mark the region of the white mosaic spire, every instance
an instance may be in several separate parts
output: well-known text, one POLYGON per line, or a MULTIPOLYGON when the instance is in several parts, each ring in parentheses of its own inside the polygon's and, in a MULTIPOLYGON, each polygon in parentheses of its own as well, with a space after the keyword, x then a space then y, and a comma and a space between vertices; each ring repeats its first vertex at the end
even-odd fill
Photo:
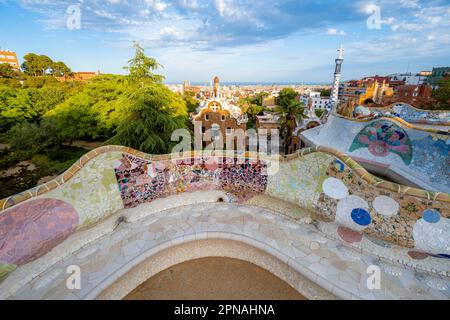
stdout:
POLYGON ((331 96, 331 100, 334 108, 336 107, 338 101, 338 97, 339 85, 341 74, 341 66, 343 62, 343 52, 344 50, 342 44, 339 49, 336 51, 340 52, 338 57, 335 61, 336 65, 335 67, 334 78, 331 96))

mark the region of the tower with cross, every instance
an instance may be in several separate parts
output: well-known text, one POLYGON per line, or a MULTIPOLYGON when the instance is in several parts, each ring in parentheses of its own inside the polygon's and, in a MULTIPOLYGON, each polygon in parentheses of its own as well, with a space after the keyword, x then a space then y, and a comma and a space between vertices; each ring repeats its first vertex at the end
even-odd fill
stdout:
POLYGON ((331 100, 332 102, 333 108, 335 108, 338 102, 339 82, 340 82, 341 72, 341 67, 344 60, 343 59, 343 52, 344 50, 342 44, 338 50, 339 54, 339 55, 337 59, 335 59, 335 67, 334 78, 331 96, 331 100))

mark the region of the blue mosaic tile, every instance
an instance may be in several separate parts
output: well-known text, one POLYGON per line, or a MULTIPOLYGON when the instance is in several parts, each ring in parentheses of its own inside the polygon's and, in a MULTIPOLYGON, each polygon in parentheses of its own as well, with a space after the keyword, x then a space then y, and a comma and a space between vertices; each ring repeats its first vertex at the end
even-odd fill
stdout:
POLYGON ((356 208, 352 210, 351 215, 352 218, 354 222, 360 225, 365 226, 370 224, 371 222, 371 217, 369 213, 364 209, 360 208, 356 208))
POLYGON ((440 215, 437 211, 433 210, 425 210, 422 215, 423 218, 426 222, 431 223, 437 223, 440 219, 440 215))

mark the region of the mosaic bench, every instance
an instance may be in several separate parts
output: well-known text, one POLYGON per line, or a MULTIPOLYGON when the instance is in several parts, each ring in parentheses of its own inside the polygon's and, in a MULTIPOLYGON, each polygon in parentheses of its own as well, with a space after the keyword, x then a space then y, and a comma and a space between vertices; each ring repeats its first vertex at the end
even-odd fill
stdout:
POLYGON ((349 157, 331 148, 320 147, 301 150, 299 153, 280 158, 260 157, 248 153, 239 158, 229 157, 217 151, 215 155, 203 156, 197 153, 152 156, 129 148, 118 146, 104 146, 89 152, 61 176, 47 183, 0 201, 0 279, 4 279, 15 269, 44 255, 77 231, 88 229, 125 208, 130 208, 172 195, 203 190, 222 190, 225 195, 216 201, 244 203, 277 210, 295 219, 304 218, 295 207, 300 208, 314 220, 333 222, 339 225, 338 233, 342 241, 355 242, 364 234, 382 243, 398 245, 410 249, 408 254, 415 259, 424 259, 428 257, 445 261, 450 255, 450 195, 402 186, 376 178, 349 157))

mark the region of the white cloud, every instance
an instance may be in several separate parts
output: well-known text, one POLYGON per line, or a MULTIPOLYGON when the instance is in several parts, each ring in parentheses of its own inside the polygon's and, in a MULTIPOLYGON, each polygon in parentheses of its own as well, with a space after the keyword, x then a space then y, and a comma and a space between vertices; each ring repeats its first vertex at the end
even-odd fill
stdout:
POLYGON ((417 0, 400 0, 398 5, 404 8, 419 8, 420 6, 419 1, 417 0))
POLYGON ((199 8, 199 5, 197 0, 181 0, 180 2, 181 6, 185 8, 194 10, 199 8))
POLYGON ((166 36, 177 37, 181 34, 180 33, 175 27, 173 27, 168 26, 161 29, 160 34, 162 36, 166 36))
POLYGON ((168 6, 165 2, 157 0, 145 0, 145 3, 151 8, 159 12, 160 12, 164 11, 167 7, 168 6))
MULTIPOLYGON (((120 43, 129 47, 130 40, 137 40, 144 46, 152 50, 163 48, 170 50, 189 50, 193 52, 204 51, 209 53, 222 51, 229 47, 238 48, 237 53, 247 44, 262 44, 266 47, 281 39, 285 39, 294 34, 326 34, 337 37, 345 36, 346 53, 354 52, 353 58, 365 61, 389 61, 393 59, 406 59, 418 57, 432 57, 438 54, 450 54, 449 42, 450 36, 450 6, 438 0, 423 2, 412 0, 381 0, 349 2, 347 11, 327 14, 323 11, 303 12, 311 6, 290 0, 267 0, 263 1, 239 0, 111 0, 107 1, 91 0, 82 2, 82 29, 94 30, 102 32, 115 32, 120 43), (380 21, 382 28, 369 31, 366 27, 366 19, 373 14, 376 8, 380 8, 380 21)), ((47 1, 33 0, 20 0, 22 5, 42 14, 45 18, 44 23, 55 28, 66 28, 65 13, 68 4, 76 0, 47 1)), ((317 47, 318 52, 331 44, 321 43, 317 47)), ((282 46, 279 51, 288 52, 282 46)))
POLYGON ((329 35, 339 35, 343 36, 347 34, 346 33, 344 30, 340 30, 333 28, 329 28, 326 33, 329 35))

